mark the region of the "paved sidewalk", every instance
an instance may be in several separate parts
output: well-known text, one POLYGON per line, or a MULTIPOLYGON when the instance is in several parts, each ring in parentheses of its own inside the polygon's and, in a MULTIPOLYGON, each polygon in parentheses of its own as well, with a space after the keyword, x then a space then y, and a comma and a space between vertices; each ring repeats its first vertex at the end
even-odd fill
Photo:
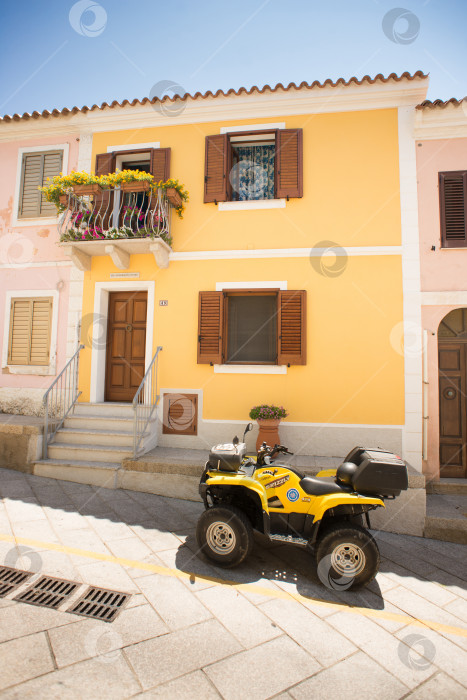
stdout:
POLYGON ((329 591, 318 580, 312 559, 306 551, 290 546, 269 544, 259 535, 252 557, 238 569, 222 570, 197 557, 194 535, 195 524, 202 508, 201 504, 135 492, 108 490, 42 478, 0 469, 0 564, 132 593, 130 604, 110 625, 64 612, 65 604, 57 611, 16 602, 12 595, 0 599, 0 697, 5 698, 191 698, 261 699, 272 698, 390 698, 467 698, 467 565, 465 546, 406 536, 376 533, 382 556, 381 571, 369 588, 359 593, 329 591))

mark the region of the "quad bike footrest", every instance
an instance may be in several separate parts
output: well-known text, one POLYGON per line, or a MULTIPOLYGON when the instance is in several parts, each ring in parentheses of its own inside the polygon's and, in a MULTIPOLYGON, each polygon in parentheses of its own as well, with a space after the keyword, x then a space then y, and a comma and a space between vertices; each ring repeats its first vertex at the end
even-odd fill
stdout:
POLYGON ((308 540, 292 535, 282 534, 276 533, 278 534, 270 534, 270 539, 274 541, 279 541, 285 543, 291 543, 303 546, 308 546, 308 540))

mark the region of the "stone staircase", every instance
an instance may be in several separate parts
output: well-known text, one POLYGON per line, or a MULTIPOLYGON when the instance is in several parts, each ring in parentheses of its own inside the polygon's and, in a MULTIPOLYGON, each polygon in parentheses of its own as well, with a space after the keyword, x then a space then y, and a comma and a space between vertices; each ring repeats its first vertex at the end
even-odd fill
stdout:
POLYGON ((426 487, 427 497, 424 536, 435 539, 454 542, 463 544, 467 544, 467 479, 442 479, 442 480, 428 482, 426 487))
MULTIPOLYGON (((54 441, 48 446, 48 458, 34 463, 34 475, 96 485, 109 488, 117 488, 119 471, 123 460, 133 458, 133 411, 132 404, 124 403, 103 403, 97 404, 77 403, 71 415, 65 421, 61 429, 56 433, 54 441)), ((146 440, 155 433, 155 422, 148 427, 148 431, 145 435, 146 440)))

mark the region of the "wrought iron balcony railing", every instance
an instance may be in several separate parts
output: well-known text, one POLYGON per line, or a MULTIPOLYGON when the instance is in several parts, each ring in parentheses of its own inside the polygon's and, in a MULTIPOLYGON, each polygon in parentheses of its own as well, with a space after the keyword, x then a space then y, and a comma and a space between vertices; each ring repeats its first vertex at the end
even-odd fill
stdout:
POLYGON ((161 188, 152 192, 148 182, 127 182, 113 189, 102 189, 97 185, 76 185, 71 192, 62 196, 59 201, 67 206, 60 217, 58 227, 61 242, 79 243, 85 241, 112 241, 120 239, 147 238, 153 239, 159 238, 171 245, 170 225, 171 205, 166 190, 161 188))

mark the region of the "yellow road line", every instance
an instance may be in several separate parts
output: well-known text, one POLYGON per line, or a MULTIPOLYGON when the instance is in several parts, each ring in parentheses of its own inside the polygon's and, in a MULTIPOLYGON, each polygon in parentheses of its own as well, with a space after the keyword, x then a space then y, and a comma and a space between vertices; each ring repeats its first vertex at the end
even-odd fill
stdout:
POLYGON ((166 576, 193 581, 197 579, 219 585, 229 586, 237 590, 266 596, 272 598, 288 600, 292 599, 303 604, 310 603, 332 609, 361 615, 370 618, 380 618, 418 627, 427 627, 433 630, 467 638, 467 629, 448 625, 429 620, 415 618, 408 615, 360 607, 342 603, 337 603, 305 596, 298 593, 284 591, 279 589, 270 589, 266 587, 250 583, 246 584, 188 572, 139 561, 104 554, 72 547, 4 534, 0 533, 0 541, 10 542, 59 552, 112 563, 126 567, 148 571, 166 576))

